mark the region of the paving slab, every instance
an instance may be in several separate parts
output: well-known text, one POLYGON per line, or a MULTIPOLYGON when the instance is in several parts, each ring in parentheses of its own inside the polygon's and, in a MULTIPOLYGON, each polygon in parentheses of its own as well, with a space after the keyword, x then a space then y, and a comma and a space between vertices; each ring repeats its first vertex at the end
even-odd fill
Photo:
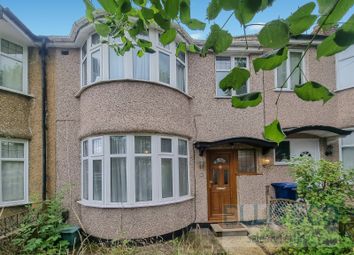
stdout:
POLYGON ((231 255, 266 255, 266 253, 254 242, 249 238, 246 236, 225 236, 223 237, 218 237, 216 238, 217 240, 226 252, 231 255))

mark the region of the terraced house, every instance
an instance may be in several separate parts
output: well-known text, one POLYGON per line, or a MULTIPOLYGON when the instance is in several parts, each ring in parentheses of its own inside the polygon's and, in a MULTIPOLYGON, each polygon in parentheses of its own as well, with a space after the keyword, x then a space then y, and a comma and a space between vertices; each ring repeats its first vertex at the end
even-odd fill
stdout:
POLYGON ((289 138, 278 146, 262 138, 263 126, 274 119, 276 109, 274 103, 280 92, 279 86, 302 55, 310 36, 304 35, 292 39, 287 61, 275 71, 254 73, 252 60, 268 50, 261 47, 255 36, 248 36, 248 49, 243 38, 234 38, 232 46, 220 57, 210 54, 204 58, 192 53, 175 55, 176 42, 204 44, 193 39, 181 28, 176 41, 165 47, 159 44, 160 29, 153 26, 145 37, 152 41, 156 53, 137 57, 136 50, 119 57, 104 43, 86 20, 82 19, 75 23, 69 36, 43 37, 34 35, 7 9, 0 6, 0 206, 5 208, 3 216, 13 213, 24 205, 34 202, 36 197, 45 199, 59 192, 64 192, 64 205, 69 211, 69 221, 82 227, 88 233, 99 238, 144 238, 172 233, 194 224, 227 221, 265 221, 268 192, 272 195, 271 183, 291 180, 287 160, 294 156, 309 155, 316 159, 342 160, 347 168, 354 167, 354 136, 350 131, 354 124, 354 104, 353 47, 337 56, 315 60, 316 47, 326 36, 318 36, 302 62, 302 76, 298 69, 288 83, 280 98, 278 115, 289 138), (299 77, 326 84, 337 95, 325 105, 300 101, 292 91, 299 77), (221 91, 217 83, 235 66, 247 67, 253 75, 240 91, 221 91), (230 96, 251 91, 264 91, 264 103, 254 108, 236 109, 231 107, 230 96))

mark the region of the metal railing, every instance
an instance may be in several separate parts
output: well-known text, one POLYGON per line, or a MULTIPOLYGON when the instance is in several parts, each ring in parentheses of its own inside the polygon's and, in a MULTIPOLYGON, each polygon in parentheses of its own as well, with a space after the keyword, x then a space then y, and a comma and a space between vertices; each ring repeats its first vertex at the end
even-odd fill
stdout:
POLYGON ((283 218, 287 213, 290 209, 297 217, 302 218, 306 216, 306 205, 304 202, 300 202, 292 200, 284 199, 270 199, 269 204, 267 219, 268 223, 274 223, 278 225, 282 224, 283 218))

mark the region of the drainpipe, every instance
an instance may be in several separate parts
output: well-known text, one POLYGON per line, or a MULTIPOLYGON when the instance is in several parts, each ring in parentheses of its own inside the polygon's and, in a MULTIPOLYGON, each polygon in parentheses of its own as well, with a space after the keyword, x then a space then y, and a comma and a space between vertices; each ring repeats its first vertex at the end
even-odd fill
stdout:
POLYGON ((46 38, 42 39, 41 47, 39 52, 41 61, 42 84, 41 88, 42 96, 42 199, 44 202, 47 198, 47 143, 47 91, 46 68, 46 59, 47 53, 46 42, 46 38))

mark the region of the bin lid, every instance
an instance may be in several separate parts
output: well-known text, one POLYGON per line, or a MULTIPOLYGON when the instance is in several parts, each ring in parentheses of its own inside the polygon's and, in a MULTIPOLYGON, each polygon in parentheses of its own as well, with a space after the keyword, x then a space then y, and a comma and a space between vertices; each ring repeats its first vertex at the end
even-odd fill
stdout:
POLYGON ((297 188, 297 184, 292 182, 281 182, 277 183, 272 183, 270 184, 274 187, 287 188, 297 188))
POLYGON ((81 227, 75 226, 69 226, 67 227, 63 227, 60 232, 63 233, 73 233, 77 232, 80 228, 81 227))

